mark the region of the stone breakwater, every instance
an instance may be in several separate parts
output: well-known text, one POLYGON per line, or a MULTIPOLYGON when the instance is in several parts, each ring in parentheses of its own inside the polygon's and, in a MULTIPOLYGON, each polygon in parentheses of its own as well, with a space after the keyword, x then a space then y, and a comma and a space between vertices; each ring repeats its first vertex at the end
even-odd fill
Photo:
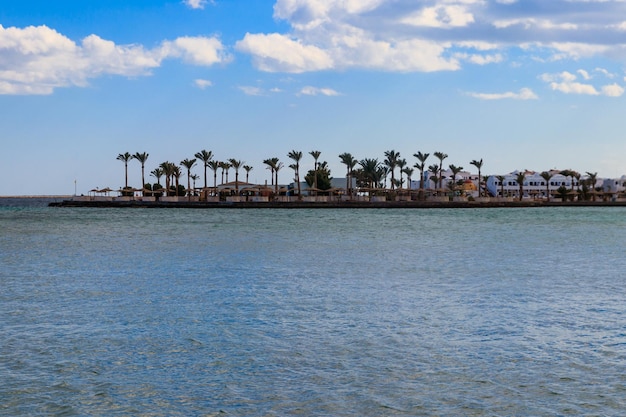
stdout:
POLYGON ((86 201, 65 200, 58 202, 50 202, 49 207, 82 207, 105 208, 195 208, 199 209, 220 208, 247 209, 256 208, 306 209, 374 208, 378 209, 391 208, 481 208, 508 207, 560 207, 564 206, 581 207, 609 207, 622 206, 626 207, 626 201, 605 202, 601 201, 578 201, 572 202, 531 200, 527 201, 500 201, 496 200, 485 202, 461 201, 379 201, 375 202, 361 201, 319 202, 279 202, 275 201, 265 202, 202 202, 194 201, 162 202, 133 200, 129 201, 86 201))

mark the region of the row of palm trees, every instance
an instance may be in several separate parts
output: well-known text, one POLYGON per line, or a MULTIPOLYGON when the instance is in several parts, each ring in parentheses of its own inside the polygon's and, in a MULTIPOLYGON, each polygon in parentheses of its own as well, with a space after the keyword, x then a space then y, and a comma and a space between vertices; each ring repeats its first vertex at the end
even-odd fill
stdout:
MULTIPOLYGON (((420 173, 420 197, 424 196, 424 175, 427 169, 431 179, 441 190, 444 170, 443 163, 449 156, 441 151, 432 153, 440 162, 426 167, 426 162, 430 154, 419 151, 412 155, 418 160, 412 167, 408 166, 407 160, 401 157, 400 152, 390 150, 384 152, 384 160, 380 161, 376 158, 357 159, 351 154, 346 152, 339 155, 340 162, 346 166, 346 190, 351 197, 354 191, 351 186, 353 178, 362 186, 372 189, 387 188, 387 176, 391 177, 390 182, 391 190, 402 189, 405 175, 409 184, 416 168, 420 173), (396 179, 396 169, 399 169, 400 179, 396 179)), ((232 167, 235 171, 235 188, 238 193, 240 168, 246 171, 246 184, 249 180, 249 174, 254 168, 233 157, 224 162, 215 160, 212 151, 201 150, 191 159, 184 159, 178 165, 169 161, 163 162, 149 174, 157 179, 156 187, 161 188, 160 181, 161 177, 165 177, 165 187, 167 191, 175 184, 175 190, 179 189, 179 180, 182 174, 181 168, 187 169, 187 192, 191 193, 195 188, 195 181, 200 177, 190 172, 200 160, 204 169, 204 189, 208 188, 207 170, 213 170, 213 188, 217 189, 217 173, 221 168, 222 182, 228 182, 228 172, 232 167), (191 183, 193 179, 194 185, 192 190, 191 183)), ((126 152, 118 155, 116 159, 125 163, 125 190, 131 190, 128 184, 128 163, 134 159, 140 162, 143 189, 153 188, 145 182, 145 164, 150 154, 143 152, 137 152, 133 154, 126 152)), ((326 161, 320 162, 321 151, 313 150, 308 153, 314 160, 314 167, 305 178, 313 190, 318 190, 319 172, 325 172, 329 177, 330 171, 326 161)), ((293 163, 288 166, 294 171, 294 181, 297 187, 297 195, 301 196, 300 163, 303 157, 303 151, 293 150, 286 155, 293 163)), ((285 166, 278 157, 264 159, 263 162, 271 172, 271 181, 278 193, 278 173, 285 166)), ((452 183, 456 183, 456 176, 464 168, 452 164, 447 167, 452 173, 452 183)), ((470 164, 478 168, 479 185, 482 181, 481 174, 483 160, 471 160, 470 164)))
MULTIPOLYGON (((413 154, 417 162, 411 167, 398 151, 392 150, 384 151, 384 158, 381 162, 376 158, 366 158, 359 160, 350 153, 344 152, 338 156, 341 163, 346 166, 346 191, 351 198, 354 192, 352 185, 355 178, 358 188, 373 190, 382 188, 387 189, 387 178, 390 177, 390 187, 392 191, 403 188, 405 174, 409 185, 416 168, 420 173, 419 190, 419 200, 425 197, 425 173, 427 172, 437 192, 443 191, 444 169, 444 162, 449 156, 444 152, 433 152, 436 162, 427 166, 427 161, 431 154, 419 151, 413 154), (395 178, 397 169, 400 177, 395 178)), ((186 169, 187 177, 187 188, 181 192, 191 195, 196 188, 195 183, 200 177, 191 172, 199 160, 204 168, 204 189, 208 189, 207 170, 213 171, 213 191, 217 191, 217 180, 218 172, 221 168, 221 184, 228 183, 229 169, 235 169, 235 191, 239 191, 239 173, 242 168, 246 172, 245 183, 249 183, 249 175, 254 167, 234 158, 223 161, 216 161, 212 151, 202 150, 194 154, 194 158, 187 158, 176 164, 166 160, 149 173, 156 178, 157 182, 153 187, 145 182, 145 167, 149 154, 145 152, 131 154, 127 152, 117 155, 117 159, 125 163, 125 190, 130 193, 133 189, 128 186, 128 165, 131 160, 137 160, 141 165, 141 175, 144 192, 161 189, 160 178, 165 177, 165 189, 169 192, 179 193, 180 187, 179 180, 183 173, 182 168, 186 169)), ((320 162, 321 151, 316 150, 308 152, 314 161, 314 167, 305 177, 306 183, 316 191, 330 188, 329 180, 319 184, 319 180, 330 178, 330 170, 326 161, 320 162)), ((301 178, 300 165, 304 155, 302 151, 292 150, 286 154, 292 162, 288 167, 294 171, 294 182, 297 188, 297 195, 301 197, 301 178)), ((278 194, 279 174, 284 165, 277 156, 262 161, 271 172, 271 185, 278 194)), ((465 168, 450 163, 447 168, 452 173, 448 185, 450 190, 454 190, 457 184, 456 177, 465 168)), ((483 159, 469 161, 478 171, 478 184, 479 196, 484 195, 483 179, 482 175, 483 159)), ((571 169, 557 172, 571 179, 573 193, 574 178, 581 187, 581 174, 571 169)), ((554 171, 545 171, 540 174, 546 183, 546 196, 550 197, 549 188, 550 180, 557 173, 554 171)), ((520 200, 524 194, 523 186, 526 179, 526 172, 519 172, 515 178, 520 190, 519 196, 520 200)), ((582 183, 592 189, 597 179, 597 173, 586 172, 587 177, 582 183)), ((502 188, 505 177, 501 175, 496 175, 502 188)))

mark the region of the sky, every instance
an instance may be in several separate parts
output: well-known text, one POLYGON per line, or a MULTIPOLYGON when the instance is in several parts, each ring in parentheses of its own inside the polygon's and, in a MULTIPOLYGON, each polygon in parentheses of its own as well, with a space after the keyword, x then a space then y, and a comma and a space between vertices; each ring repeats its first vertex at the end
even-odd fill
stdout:
MULTIPOLYGON (((335 178, 346 176, 338 155, 349 151, 356 159, 384 157, 384 151, 395 150, 413 166, 416 152, 431 153, 427 165, 438 161, 431 155, 437 151, 450 155, 444 162, 476 171, 469 161, 483 159, 482 174, 502 174, 517 170, 572 169, 582 173, 597 172, 600 177, 618 177, 626 173, 626 0, 52 0, 2 0, 0 7, 0 163, 3 174, 0 195, 56 195, 85 194, 97 187, 118 189, 124 185, 124 163, 116 159, 120 153, 147 152, 146 175, 164 161, 179 162, 202 150, 209 150, 219 162, 233 158, 253 167, 249 182, 262 183, 271 179, 263 160, 277 156, 285 166, 279 173, 279 182, 288 183, 294 177, 287 154, 292 150, 302 151, 301 172, 314 167, 309 151, 318 150, 335 178)), ((129 186, 141 187, 141 164, 135 160, 129 162, 129 186)), ((203 177, 201 162, 192 172, 203 177)))

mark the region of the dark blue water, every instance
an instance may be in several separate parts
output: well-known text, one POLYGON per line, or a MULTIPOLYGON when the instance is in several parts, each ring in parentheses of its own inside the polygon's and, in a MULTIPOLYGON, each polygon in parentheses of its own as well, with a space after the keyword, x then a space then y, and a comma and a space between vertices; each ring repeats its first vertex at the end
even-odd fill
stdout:
POLYGON ((293 415, 362 416, 402 416, 621 415, 626 407, 626 363, 625 242, 626 211, 621 208, 560 208, 428 210, 229 210, 48 208, 31 202, 0 209, 0 415, 278 416, 293 415))

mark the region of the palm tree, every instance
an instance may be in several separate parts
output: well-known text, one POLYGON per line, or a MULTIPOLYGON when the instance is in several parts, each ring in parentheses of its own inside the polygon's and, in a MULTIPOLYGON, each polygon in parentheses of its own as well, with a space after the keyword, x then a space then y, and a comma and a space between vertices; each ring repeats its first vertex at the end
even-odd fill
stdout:
POLYGON ((400 158, 400 153, 394 150, 384 151, 385 159, 382 163, 388 168, 391 175, 391 188, 393 191, 395 184, 395 178, 394 174, 395 168, 398 164, 399 156, 400 158))
POLYGON ((369 191, 370 197, 372 188, 377 188, 381 178, 380 164, 378 159, 365 158, 357 163, 362 166, 363 175, 366 180, 368 184, 369 191))
POLYGON ((438 186, 439 176, 439 171, 440 169, 438 165, 434 164, 433 164, 428 167, 428 172, 429 172, 433 175, 430 175, 430 179, 434 182, 434 187, 436 190, 438 186))
POLYGON ((203 150, 199 152, 197 152, 194 156, 199 160, 203 161, 204 167, 204 188, 207 188, 207 168, 209 167, 208 163, 212 160, 213 156, 212 151, 203 150))
POLYGON ((156 168, 150 172, 150 175, 156 178, 157 182, 157 183, 152 186, 152 190, 153 192, 152 196, 157 197, 157 194, 154 193, 159 192, 158 196, 162 195, 161 192, 162 188, 163 188, 160 183, 160 179, 164 174, 162 168, 158 167, 156 168))
MULTIPOLYGON (((221 183, 224 184, 224 178, 225 170, 227 171, 230 167, 228 163, 226 162, 220 161, 219 163, 219 167, 221 170, 221 183)), ((226 178, 227 180, 227 175, 226 178)))
POLYGON ((489 175, 482 177, 482 183, 485 197, 489 197, 488 191, 487 188, 487 184, 490 177, 490 175, 489 175))
POLYGON ((424 193, 424 172, 425 166, 426 161, 430 154, 428 153, 423 153, 419 151, 412 156, 417 158, 419 162, 414 165, 420 172, 420 185, 419 200, 423 199, 424 193))
POLYGON ((523 187, 526 176, 525 172, 518 172, 517 177, 516 175, 516 180, 519 186, 519 201, 522 201, 523 195, 523 187))
POLYGON ((142 195, 144 195, 143 189, 144 190, 145 188, 145 174, 144 176, 145 168, 145 163, 148 158, 149 154, 145 152, 141 153, 137 152, 132 156, 132 158, 137 160, 141 163, 141 167, 142 189, 142 195))
POLYGON ((224 162, 225 176, 225 180, 227 184, 230 181, 228 180, 229 172, 230 168, 232 168, 232 164, 229 162, 224 162))
MULTIPOLYGON (((574 178, 577 173, 575 171, 568 169, 560 171, 560 174, 566 177, 570 177, 571 178, 570 193, 573 194, 574 188, 574 178)), ((572 198, 573 200, 573 196, 572 194, 572 198)))
POLYGON ((120 154, 118 155, 116 159, 124 162, 125 166, 125 187, 123 188, 127 189, 128 187, 128 162, 132 157, 132 155, 128 152, 124 152, 126 153, 120 154))
POLYGON ((214 186, 213 184, 214 191, 214 193, 217 188, 216 182, 217 180, 217 172, 220 167, 220 162, 218 161, 212 160, 207 163, 207 165, 213 172, 214 186))
POLYGON ((310 151, 309 153, 314 159, 314 171, 315 175, 314 176, 314 188, 317 189, 318 187, 317 180, 318 160, 322 152, 315 150, 314 151, 310 151))
POLYGON ((197 176, 199 175, 193 174, 192 173, 191 178, 193 182, 193 190, 197 189, 196 188, 196 181, 201 177, 197 176))
POLYGON ((539 175, 545 180, 546 184, 546 193, 547 201, 550 201, 550 191, 549 187, 550 185, 550 181, 553 176, 554 175, 550 172, 548 171, 544 171, 539 175))
POLYGON ((264 160, 263 162, 271 172, 271 185, 274 186, 275 172, 276 164, 279 162, 279 158, 275 157, 271 158, 269 158, 264 160))
POLYGON ((500 196, 503 197, 504 197, 504 184, 505 176, 499 175, 496 176, 500 184, 501 193, 500 196))
POLYGON ((235 170, 235 188, 237 196, 239 194, 238 181, 239 170, 242 165, 243 165, 243 161, 234 159, 235 158, 228 159, 230 164, 235 170))
POLYGON ((284 166, 283 163, 278 161, 278 158, 275 158, 274 173, 275 171, 275 193, 278 194, 278 184, 279 186, 278 179, 278 173, 280 169, 284 166))
POLYGON ((352 197, 352 192, 351 183, 352 173, 354 168, 358 162, 351 154, 346 152, 339 155, 341 162, 345 165, 347 170, 346 179, 346 190, 350 198, 352 197))
POLYGON ((274 184, 274 164, 271 159, 268 158, 263 161, 264 164, 268 166, 265 168, 271 171, 271 186, 275 185, 274 184))
POLYGON ((573 181, 573 177, 574 171, 568 169, 560 171, 560 174, 566 177, 571 177, 571 183, 570 185, 572 191, 574 186, 573 181))
POLYGON ((456 188, 456 177, 463 169, 464 168, 460 166, 458 167, 452 164, 450 164, 449 167, 452 173, 452 185, 451 190, 455 190, 456 188))
POLYGON ((384 183, 383 188, 387 189, 387 178, 390 172, 390 171, 389 167, 383 164, 381 164, 379 168, 379 169, 381 176, 381 177, 384 181, 384 183))
POLYGON ((159 167, 150 172, 150 175, 156 178, 157 179, 157 183, 160 187, 160 179, 164 174, 163 169, 159 167))
POLYGON ((595 195, 596 190, 595 190, 597 179, 597 172, 593 173, 589 172, 586 172, 588 179, 589 187, 591 190, 592 197, 592 201, 596 201, 596 193, 595 195))
POLYGON ((249 183, 249 172, 254 169, 253 168, 253 167, 248 165, 244 165, 243 168, 246 172, 246 183, 249 183))
POLYGON ((292 150, 288 153, 288 157, 293 160, 296 164, 290 165, 294 170, 295 181, 297 185, 298 195, 298 199, 301 200, 301 189, 299 173, 300 168, 299 163, 302 158, 303 154, 301 151, 292 150))
POLYGON ((475 166, 478 170, 478 185, 479 195, 477 196, 481 197, 482 196, 481 187, 482 182, 481 169, 483 165, 483 160, 482 158, 479 160, 471 160, 470 164, 475 166))
POLYGON ((188 192, 188 196, 190 200, 191 197, 191 185, 190 181, 191 177, 191 170, 195 165, 196 161, 195 157, 194 159, 185 159, 181 161, 181 165, 187 168, 188 184, 187 188, 188 192))
POLYGON ((404 169, 407 163, 406 159, 402 158, 403 159, 398 159, 397 164, 398 167, 400 172, 400 189, 402 189, 402 185, 404 181, 403 182, 403 177, 404 169))
POLYGON ((406 174, 407 176, 407 182, 409 191, 409 195, 411 195, 411 181, 414 171, 414 169, 410 167, 406 167, 402 169, 402 172, 406 174))
POLYGON ((172 164, 172 166, 173 176, 175 180, 175 191, 174 195, 177 196, 179 195, 179 190, 180 186, 179 181, 182 174, 180 167, 174 164, 172 164))
POLYGON ((160 164, 160 168, 162 169, 165 176, 166 182, 166 195, 169 195, 170 191, 171 183, 171 177, 173 177, 174 166, 176 166, 174 164, 168 161, 166 161, 160 164))
POLYGON ((442 186, 442 181, 444 177, 442 174, 443 162, 443 160, 447 158, 449 156, 448 155, 442 152, 434 152, 434 156, 438 158, 439 160, 439 187, 441 190, 442 186))

